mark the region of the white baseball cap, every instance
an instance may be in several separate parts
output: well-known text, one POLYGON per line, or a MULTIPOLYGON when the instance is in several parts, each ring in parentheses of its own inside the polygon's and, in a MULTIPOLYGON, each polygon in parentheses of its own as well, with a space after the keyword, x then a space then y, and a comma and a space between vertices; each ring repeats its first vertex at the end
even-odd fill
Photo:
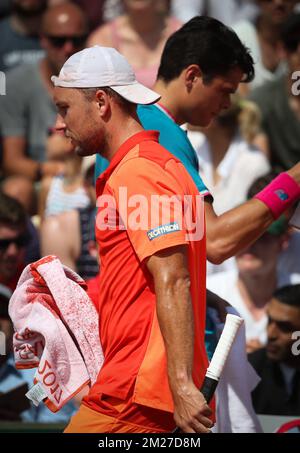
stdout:
POLYGON ((51 80, 55 86, 71 88, 85 88, 110 87, 126 100, 136 104, 150 104, 154 103, 160 99, 160 95, 136 81, 134 71, 127 61, 116 49, 108 47, 93 46, 82 50, 72 55, 65 63, 61 69, 59 76, 52 76, 51 80))

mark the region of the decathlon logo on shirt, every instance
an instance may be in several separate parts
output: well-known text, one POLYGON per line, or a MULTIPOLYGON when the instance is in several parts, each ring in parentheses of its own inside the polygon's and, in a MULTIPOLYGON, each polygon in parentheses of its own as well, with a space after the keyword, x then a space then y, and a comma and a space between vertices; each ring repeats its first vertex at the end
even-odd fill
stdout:
POLYGON ((178 231, 180 231, 180 228, 178 222, 175 222, 157 227, 147 232, 147 235, 150 241, 164 235, 178 231))

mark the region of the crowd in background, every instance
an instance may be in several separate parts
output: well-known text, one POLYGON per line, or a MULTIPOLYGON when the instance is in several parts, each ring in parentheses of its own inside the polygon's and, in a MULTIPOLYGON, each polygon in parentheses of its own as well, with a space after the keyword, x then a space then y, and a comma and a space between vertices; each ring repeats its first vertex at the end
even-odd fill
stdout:
MULTIPOLYGON (((220 214, 251 198, 279 172, 288 169, 300 160, 300 96, 293 95, 293 73, 300 70, 300 2, 293 0, 73 0, 2 0, 0 7, 0 69, 6 76, 6 94, 0 97, 0 157, 1 161, 0 220, 0 329, 7 337, 6 355, 0 355, 0 420, 48 422, 67 422, 76 407, 76 401, 71 402, 60 412, 53 414, 43 406, 30 406, 20 389, 31 388, 34 370, 15 370, 11 351, 12 328, 8 315, 7 304, 24 267, 44 255, 55 254, 66 265, 78 272, 87 282, 90 297, 97 301, 97 285, 100 277, 94 233, 95 207, 94 160, 77 157, 69 139, 54 130, 56 109, 52 99, 53 88, 50 77, 58 72, 66 60, 74 53, 88 46, 98 45, 114 47, 124 55, 134 68, 138 80, 149 88, 154 85, 162 51, 167 38, 184 23, 195 15, 210 15, 231 26, 250 50, 255 61, 256 75, 252 83, 242 87, 232 100, 232 106, 217 117, 208 128, 201 130, 188 124, 184 126, 198 156, 200 174, 212 193, 216 212, 220 214)), ((208 288, 229 301, 245 319, 247 347, 250 361, 263 379, 252 396, 256 412, 282 415, 300 415, 300 373, 299 358, 290 357, 290 339, 292 330, 300 330, 300 233, 290 227, 282 217, 252 246, 218 266, 208 263, 208 288), (273 395, 274 405, 270 408, 265 402, 268 391, 273 395)))

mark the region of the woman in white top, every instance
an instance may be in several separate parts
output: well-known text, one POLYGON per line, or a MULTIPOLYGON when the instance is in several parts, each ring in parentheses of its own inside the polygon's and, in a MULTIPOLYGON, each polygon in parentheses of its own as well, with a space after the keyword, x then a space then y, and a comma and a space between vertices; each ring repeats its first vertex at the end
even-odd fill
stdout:
POLYGON ((189 130, 188 135, 197 154, 199 165, 199 173, 214 197, 214 208, 218 216, 246 201, 248 189, 257 178, 267 173, 270 169, 270 165, 266 156, 267 150, 265 145, 263 151, 256 146, 265 141, 265 137, 260 131, 260 112, 254 103, 242 100, 238 97, 233 97, 232 106, 221 114, 211 123, 209 127, 201 130, 189 130))
POLYGON ((47 154, 49 159, 64 162, 64 173, 53 177, 49 177, 42 179, 41 188, 39 195, 39 215, 41 220, 47 216, 59 214, 63 212, 75 209, 88 207, 91 203, 92 197, 92 189, 86 185, 82 170, 82 158, 74 153, 74 148, 70 140, 58 133, 54 133, 48 138, 47 149, 47 154))

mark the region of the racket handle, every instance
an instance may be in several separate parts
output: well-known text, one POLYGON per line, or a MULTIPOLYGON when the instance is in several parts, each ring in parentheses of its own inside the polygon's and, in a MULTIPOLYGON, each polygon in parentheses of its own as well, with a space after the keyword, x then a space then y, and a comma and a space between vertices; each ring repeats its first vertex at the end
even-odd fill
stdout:
MULTIPOLYGON (((200 391, 203 395, 208 405, 213 397, 215 391, 224 366, 231 348, 240 325, 243 323, 243 319, 236 315, 228 314, 226 320, 224 328, 211 361, 205 377, 200 391)), ((180 432, 180 428, 176 428, 173 432, 180 432)))
POLYGON ((218 381, 209 377, 206 376, 204 380, 203 384, 200 390, 208 404, 209 404, 214 395, 216 388, 218 384, 218 381))

